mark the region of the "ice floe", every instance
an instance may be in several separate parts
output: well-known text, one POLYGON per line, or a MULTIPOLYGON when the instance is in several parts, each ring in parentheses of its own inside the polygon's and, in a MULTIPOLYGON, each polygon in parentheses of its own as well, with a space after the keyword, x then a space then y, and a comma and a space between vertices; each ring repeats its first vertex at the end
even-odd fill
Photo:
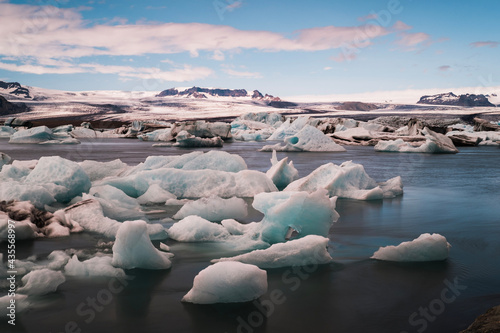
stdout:
POLYGON ((220 224, 211 222, 201 217, 195 215, 191 215, 174 224, 168 230, 169 237, 175 240, 183 242, 196 242, 219 241, 226 240, 231 234, 220 224))
POLYGON ((325 264, 331 262, 332 259, 327 250, 328 242, 328 238, 315 235, 309 235, 302 238, 291 240, 287 242, 274 244, 270 247, 266 249, 258 250, 232 257, 212 260, 212 262, 237 261, 244 263, 256 265, 261 268, 274 268, 292 266, 300 266, 318 264, 325 264))
POLYGON ((272 167, 265 173, 273 182, 279 190, 283 189, 288 185, 295 180, 299 178, 299 174, 297 170, 293 165, 292 161, 288 162, 288 157, 283 158, 282 160, 278 161, 275 149, 271 159, 272 167))
POLYGON ((455 146, 450 138, 445 135, 434 132, 425 127, 422 132, 425 136, 426 142, 419 146, 414 146, 409 143, 404 141, 401 139, 385 141, 382 140, 378 142, 376 146, 374 147, 375 151, 386 152, 420 153, 458 153, 458 150, 455 146))
POLYGON ((451 246, 447 241, 445 237, 437 233, 431 234, 427 233, 421 235, 412 241, 403 242, 396 246, 391 246, 381 247, 375 252, 371 258, 381 260, 388 261, 411 262, 436 261, 441 261, 447 259, 448 257, 451 246))
POLYGON ((196 215, 201 217, 210 221, 221 221, 228 218, 241 219, 245 218, 248 214, 247 205, 243 199, 235 197, 225 199, 215 196, 211 196, 207 198, 202 198, 198 200, 186 203, 173 217, 175 219, 182 219, 191 215, 196 215))
POLYGON ((77 255, 73 255, 73 256, 67 263, 64 267, 64 273, 69 276, 88 277, 104 276, 107 277, 122 277, 126 275, 123 269, 113 266, 112 263, 113 258, 110 256, 96 256, 86 260, 82 261, 79 260, 77 255))
POLYGON ((293 135, 289 136, 285 136, 284 141, 285 145, 281 146, 280 144, 264 146, 260 151, 306 151, 317 152, 321 151, 330 152, 342 152, 346 150, 343 147, 334 142, 331 138, 327 136, 321 131, 310 125, 305 125, 302 129, 293 135))
POLYGON ((200 272, 194 279, 192 288, 182 299, 181 301, 199 304, 227 303, 246 302, 256 299, 266 293, 268 287, 267 280, 267 272, 255 266, 238 262, 221 262, 210 266, 200 272))
POLYGON ((33 271, 25 275, 22 279, 23 286, 17 289, 18 293, 24 294, 32 296, 38 296, 43 295, 57 291, 58 286, 66 281, 66 279, 62 273, 46 268, 41 269, 33 271))
POLYGON ((284 191, 302 191, 313 192, 320 188, 326 189, 330 196, 337 196, 340 198, 347 198, 361 200, 373 200, 394 197, 402 194, 403 185, 400 177, 395 177, 380 185, 365 172, 363 165, 355 163, 351 161, 343 162, 340 166, 330 163, 326 164, 319 167, 307 176, 299 179, 293 182, 284 189, 284 191))
POLYGON ((137 220, 135 221, 127 221, 123 222, 118 230, 113 248, 113 255, 112 262, 113 266, 128 269, 136 268, 151 269, 167 269, 171 267, 170 254, 157 250, 153 245, 148 235, 148 226, 145 221, 137 220))

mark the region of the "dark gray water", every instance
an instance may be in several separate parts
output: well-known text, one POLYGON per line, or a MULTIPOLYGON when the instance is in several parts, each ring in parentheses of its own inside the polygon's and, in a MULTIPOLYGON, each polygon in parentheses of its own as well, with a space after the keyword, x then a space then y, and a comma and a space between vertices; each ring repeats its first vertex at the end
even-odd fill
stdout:
MULTIPOLYGON (((268 270, 269 291, 257 302, 233 305, 197 305, 181 303, 181 299, 191 287, 194 276, 209 264, 209 260, 223 255, 225 251, 215 244, 183 244, 167 241, 176 255, 171 269, 166 271, 130 270, 130 280, 68 278, 57 293, 49 296, 44 307, 19 315, 17 331, 42 332, 142 332, 457 332, 467 327, 477 315, 500 303, 500 149, 493 147, 462 148, 458 155, 443 155, 376 153, 372 147, 348 147, 345 153, 280 153, 278 157, 289 156, 302 177, 327 162, 341 163, 348 160, 363 164, 367 172, 379 182, 401 174, 405 187, 405 194, 397 199, 369 202, 339 200, 337 209, 341 217, 331 230, 330 252, 335 261, 329 265, 268 270), (444 262, 409 264, 379 262, 368 259, 379 246, 396 245, 403 241, 411 240, 426 232, 443 234, 452 245, 449 259, 444 262), (111 284, 124 287, 109 299, 103 298, 111 284), (99 298, 103 301, 93 308, 88 302, 99 298)), ((77 161, 88 159, 107 161, 118 158, 129 164, 138 164, 150 155, 182 154, 191 151, 175 148, 153 148, 151 143, 129 140, 86 141, 77 146, 10 145, 1 140, 0 150, 17 159, 36 159, 42 156, 58 155, 77 161)), ((99 239, 95 235, 81 234, 62 239, 41 239, 17 245, 19 259, 33 254, 46 255, 56 249, 93 247, 99 239)), ((270 153, 257 152, 262 143, 234 143, 225 145, 224 150, 241 155, 251 169, 266 171, 270 166, 270 153)), ((258 221, 261 217, 256 213, 250 216, 258 221)))

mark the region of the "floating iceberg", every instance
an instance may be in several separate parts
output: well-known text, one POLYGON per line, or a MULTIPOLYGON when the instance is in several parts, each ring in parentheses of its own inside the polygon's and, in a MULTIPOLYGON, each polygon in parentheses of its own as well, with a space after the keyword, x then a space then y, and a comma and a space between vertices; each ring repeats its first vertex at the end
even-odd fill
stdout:
POLYGON ((324 264, 329 263, 332 259, 327 250, 328 242, 328 238, 315 235, 309 235, 302 238, 289 241, 285 243, 277 243, 266 249, 254 251, 233 257, 212 260, 212 262, 237 261, 244 263, 256 265, 261 268, 275 268, 291 266, 300 266, 318 264, 324 264))
POLYGON ((245 218, 248 214, 247 205, 243 199, 235 197, 225 199, 214 196, 206 198, 202 198, 198 200, 186 203, 173 217, 175 219, 182 219, 191 215, 196 215, 201 217, 210 221, 221 221, 228 218, 241 219, 245 218))
MULTIPOLYGON (((33 239, 37 237, 38 233, 35 231, 36 227, 28 219, 23 221, 15 221, 15 224, 10 223, 14 227, 16 240, 20 240, 33 239)), ((9 227, 9 216, 0 210, 0 240, 8 241, 9 231, 12 227, 9 227)))
POLYGON ((17 294, 13 297, 6 295, 0 298, 0 316, 6 320, 7 320, 7 316, 11 313, 15 315, 25 311, 29 309, 31 304, 28 300, 28 295, 17 294), (13 313, 8 307, 12 305, 11 300, 15 300, 15 309, 13 313))
POLYGON ((149 269, 167 269, 171 267, 170 254, 157 250, 152 244, 148 235, 147 224, 145 221, 138 220, 136 221, 127 221, 122 224, 118 230, 113 248, 113 257, 112 262, 113 266, 128 269, 138 268, 149 269))
POLYGON ((173 146, 188 148, 212 147, 223 147, 223 140, 219 137, 207 138, 203 138, 197 137, 191 134, 186 131, 182 131, 177 134, 176 138, 176 142, 173 146))
POLYGON ((174 139, 174 137, 171 132, 171 128, 164 128, 166 129, 161 129, 157 130, 147 133, 141 134, 143 135, 138 136, 139 139, 143 141, 161 141, 166 142, 175 140, 174 139))
POLYGON ((297 169, 293 166, 293 162, 291 160, 288 164, 288 156, 279 161, 277 159, 276 152, 277 151, 273 150, 273 154, 271 159, 272 167, 265 173, 273 182, 279 190, 283 189, 292 182, 298 179, 299 175, 297 169))
POLYGON ((78 163, 56 156, 50 157, 41 157, 35 167, 24 180, 24 184, 29 185, 41 185, 51 193, 57 201, 65 203, 70 201, 75 197, 89 190, 91 186, 90 179, 78 163))
POLYGON ((401 139, 385 141, 379 141, 375 147, 374 146, 375 151, 386 152, 422 153, 457 153, 459 152, 449 137, 445 135, 433 132, 426 127, 422 131, 426 138, 426 142, 420 146, 416 147, 406 142, 401 139))
POLYGON ((305 116, 301 116, 303 117, 299 117, 293 121, 289 118, 277 128, 274 132, 268 139, 270 141, 284 140, 285 138, 293 136, 296 134, 307 125, 309 121, 309 117, 305 116))
POLYGON ((47 294, 56 291, 59 285, 65 282, 66 280, 64 276, 61 272, 57 272, 46 268, 44 269, 36 270, 29 273, 22 278, 23 287, 18 288, 17 292, 22 294, 26 294, 32 296, 38 296, 47 294))
POLYGON ((183 242, 196 242, 219 241, 226 240, 230 235, 228 231, 220 224, 211 222, 205 219, 195 215, 191 215, 172 225, 168 231, 169 237, 175 240, 183 242))
POLYGON ((0 138, 10 138, 16 131, 15 129, 9 126, 0 126, 0 138))
POLYGON ((279 151, 308 151, 317 152, 321 151, 336 152, 342 152, 346 150, 336 143, 329 137, 315 127, 306 124, 300 131, 291 136, 288 136, 284 138, 285 146, 281 146, 280 144, 264 146, 260 151, 270 151, 274 150, 279 151))
POLYGON ((308 235, 318 235, 326 237, 332 224, 338 220, 339 216, 335 209, 335 202, 336 198, 331 200, 324 189, 320 189, 312 193, 302 192, 288 192, 260 193, 254 197, 253 207, 261 212, 265 215, 263 219, 253 231, 258 231, 261 235, 263 241, 272 244, 286 241, 289 236, 291 231, 296 231, 299 237, 304 237, 308 235))
POLYGON ((200 272, 194 279, 193 287, 182 299, 181 301, 200 304, 247 302, 256 299, 267 292, 267 272, 253 265, 244 264, 239 262, 220 262, 208 267, 200 272))
POLYGON ((335 137, 344 140, 348 141, 363 140, 370 140, 374 138, 374 134, 369 130, 363 127, 353 127, 355 128, 350 128, 340 131, 335 131, 333 135, 335 137))
POLYGON ((40 126, 29 129, 21 130, 13 134, 10 138, 9 143, 18 144, 78 144, 81 142, 77 140, 64 133, 53 133, 48 127, 44 126, 40 126))
POLYGON ((402 182, 400 177, 396 177, 391 179, 379 186, 365 171, 362 165, 348 161, 341 164, 340 166, 330 163, 321 166, 308 175, 291 183, 284 191, 303 191, 312 192, 320 188, 326 189, 330 196, 337 196, 341 198, 348 198, 360 200, 371 200, 380 199, 398 196, 402 194, 402 182))
POLYGON ((138 197, 144 194, 152 184, 156 184, 164 190, 169 192, 180 198, 195 198, 208 197, 212 195, 227 198, 235 196, 240 197, 252 197, 258 193, 265 192, 278 191, 273 182, 263 173, 251 170, 244 170, 236 173, 216 170, 184 170, 169 168, 160 168, 160 169, 138 172, 132 175, 124 177, 109 178, 102 181, 101 185, 109 184, 120 189, 130 196, 134 197, 138 197))
POLYGON ((447 241, 445 237, 439 234, 431 234, 427 233, 419 236, 418 238, 411 241, 404 242, 396 246, 391 246, 381 247, 375 252, 371 258, 386 261, 411 262, 436 261, 446 260, 449 254, 449 250, 451 246, 447 241))
POLYGON ((84 261, 79 261, 77 255, 74 255, 67 263, 64 267, 64 271, 66 275, 70 276, 89 277, 101 276, 110 277, 124 277, 125 273, 123 269, 112 266, 112 262, 113 258, 110 256, 97 256, 84 261))

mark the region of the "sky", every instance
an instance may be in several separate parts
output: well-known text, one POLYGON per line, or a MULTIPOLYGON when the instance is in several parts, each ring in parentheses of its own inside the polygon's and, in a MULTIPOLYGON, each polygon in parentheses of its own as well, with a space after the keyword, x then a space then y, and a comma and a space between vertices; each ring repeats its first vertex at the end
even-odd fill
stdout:
POLYGON ((255 89, 278 96, 341 94, 392 90, 443 88, 444 92, 451 87, 479 87, 500 86, 500 67, 498 63, 500 52, 500 2, 495 0, 462 1, 392 0, 265 1, 261 0, 201 0, 197 1, 175 0, 164 1, 94 0, 88 1, 56 0, 0 1, 0 80, 19 82, 24 85, 71 91, 92 90, 136 90, 159 91, 173 87, 189 87, 193 86, 255 89))

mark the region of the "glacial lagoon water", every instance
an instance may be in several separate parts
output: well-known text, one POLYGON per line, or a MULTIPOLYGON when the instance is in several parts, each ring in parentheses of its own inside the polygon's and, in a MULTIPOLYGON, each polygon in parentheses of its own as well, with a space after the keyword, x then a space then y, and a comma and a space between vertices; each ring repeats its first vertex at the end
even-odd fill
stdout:
MULTIPOLYGON (((170 271, 129 270, 127 280, 104 278, 68 278, 57 293, 44 297, 33 309, 19 315, 16 327, 0 325, 0 332, 129 332, 445 332, 457 332, 465 328, 482 312, 500 303, 500 151, 497 147, 481 147, 461 148, 457 155, 440 155, 377 153, 370 147, 348 147, 344 153, 278 153, 278 158, 289 156, 302 177, 321 165, 330 162, 338 164, 348 160, 363 164, 368 174, 378 182, 400 175, 405 186, 403 196, 395 199, 366 202, 339 199, 337 207, 341 219, 331 228, 329 250, 335 262, 327 265, 268 270, 269 291, 256 302, 227 305, 194 305, 179 302, 192 286, 194 276, 209 264, 210 259, 232 255, 214 243, 194 244, 166 241, 175 255, 170 271), (409 264, 382 262, 368 259, 379 246, 396 245, 428 232, 443 234, 452 245, 449 260, 442 262, 409 264)), ((142 162, 148 155, 175 155, 189 153, 188 149, 152 147, 150 142, 108 139, 97 141, 86 140, 75 146, 10 145, 4 140, 0 140, 0 151, 9 154, 12 158, 26 160, 55 155, 78 161, 88 159, 106 161, 118 158, 131 165, 142 162)), ((18 260, 34 254, 42 257, 57 249, 95 249, 101 237, 85 233, 61 239, 42 239, 18 243, 18 260)), ((241 155, 251 169, 267 171, 271 154, 257 151, 264 143, 235 143, 225 144, 223 150, 241 155)), ((175 209, 149 215, 152 221, 174 215, 175 209)), ((259 221, 262 214, 252 211, 247 221, 259 221)), ((161 205, 147 209, 162 210, 161 205)))

